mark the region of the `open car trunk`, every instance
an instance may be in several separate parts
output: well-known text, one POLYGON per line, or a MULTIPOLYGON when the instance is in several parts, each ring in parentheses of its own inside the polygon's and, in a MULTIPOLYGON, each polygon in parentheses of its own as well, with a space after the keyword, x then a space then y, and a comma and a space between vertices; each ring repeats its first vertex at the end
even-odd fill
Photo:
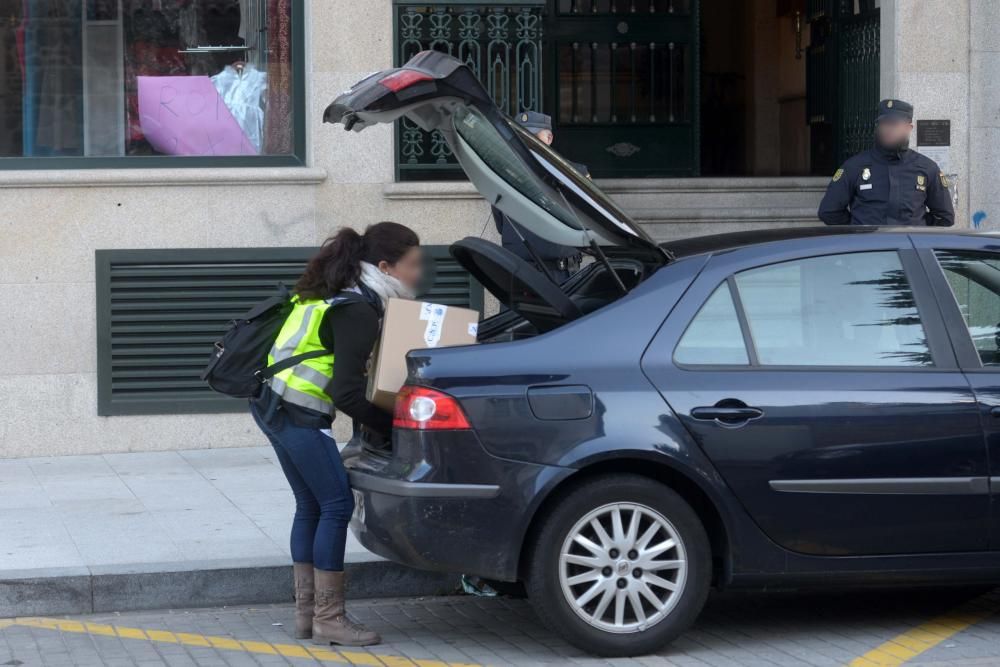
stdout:
MULTIPOLYGON (((560 155, 502 114, 471 70, 461 61, 434 50, 416 54, 405 66, 371 75, 337 97, 324 113, 324 120, 354 131, 406 117, 424 130, 441 132, 463 170, 483 197, 523 228, 552 243, 576 248, 596 258, 599 268, 585 268, 587 276, 558 285, 543 272, 498 245, 476 238, 466 238, 451 246, 452 256, 507 308, 516 313, 531 332, 544 333, 616 299, 671 258, 626 213, 560 155)), ((480 331, 485 340, 495 328, 489 320, 480 331)))
POLYGON ((479 341, 494 342, 528 337, 549 331, 611 303, 623 295, 621 284, 629 291, 648 275, 649 267, 636 259, 612 256, 609 260, 614 276, 603 263, 591 262, 559 285, 554 284, 548 277, 526 261, 496 244, 477 238, 466 238, 450 246, 451 254, 495 296, 504 308, 502 312, 482 322, 479 328, 479 341))

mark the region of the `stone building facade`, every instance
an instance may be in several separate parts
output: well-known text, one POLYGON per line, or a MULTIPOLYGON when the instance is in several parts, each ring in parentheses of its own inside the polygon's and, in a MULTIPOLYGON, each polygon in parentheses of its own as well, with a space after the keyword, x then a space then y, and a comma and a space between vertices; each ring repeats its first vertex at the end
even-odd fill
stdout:
MULTIPOLYGON (((492 234, 487 207, 467 183, 451 180, 405 180, 398 178, 394 128, 377 126, 357 135, 321 123, 322 110, 337 94, 371 71, 393 66, 398 57, 398 4, 388 0, 303 0, 302 15, 305 155, 298 165, 176 166, 109 163, 100 167, 0 159, 0 300, 7 312, 4 322, 5 371, 0 377, 0 457, 261 445, 263 440, 245 413, 194 411, 177 414, 99 414, 99 344, 113 334, 99 328, 98 306, 103 289, 94 253, 107 250, 314 247, 342 225, 362 226, 386 218, 414 226, 426 244, 445 245, 466 235, 492 234)), ((782 225, 816 224, 814 211, 828 178, 809 169, 803 78, 808 58, 796 58, 796 49, 809 50, 808 24, 777 0, 753 0, 746 4, 740 50, 729 58, 750 64, 741 72, 740 155, 733 173, 696 176, 598 176, 597 181, 658 239, 782 225)), ((880 13, 879 94, 913 101, 919 120, 950 120, 949 172, 955 176, 959 226, 1000 227, 1000 38, 1000 4, 989 0, 883 0, 874 4, 880 13)), ((726 117, 706 123, 702 113, 701 139, 725 132, 726 117)), ((702 16, 714 0, 701 0, 702 16)))

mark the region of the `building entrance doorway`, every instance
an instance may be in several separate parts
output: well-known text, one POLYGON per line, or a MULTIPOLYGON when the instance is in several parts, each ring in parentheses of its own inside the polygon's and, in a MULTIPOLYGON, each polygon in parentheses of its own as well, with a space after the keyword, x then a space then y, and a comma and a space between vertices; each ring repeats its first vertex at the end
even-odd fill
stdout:
MULTIPOLYGON (((512 116, 525 110, 542 111, 553 116, 556 149, 574 161, 586 164, 595 178, 646 178, 784 176, 829 175, 846 156, 869 145, 879 90, 879 0, 510 0, 494 3, 394 0, 397 66, 424 49, 437 49, 462 59, 478 75, 500 108, 512 116)), ((464 177, 441 134, 425 132, 411 122, 401 120, 396 130, 398 180, 460 179, 464 177)))
POLYGON ((699 162, 698 29, 698 0, 555 0, 549 3, 547 26, 547 111, 551 114, 559 146, 572 151, 572 159, 587 165, 595 177, 646 177, 689 176, 699 173, 699 162))
POLYGON ((879 1, 869 0, 549 0, 546 22, 545 110, 553 115, 558 148, 574 160, 588 165, 595 177, 794 176, 830 174, 844 158, 870 144, 879 86, 879 1))

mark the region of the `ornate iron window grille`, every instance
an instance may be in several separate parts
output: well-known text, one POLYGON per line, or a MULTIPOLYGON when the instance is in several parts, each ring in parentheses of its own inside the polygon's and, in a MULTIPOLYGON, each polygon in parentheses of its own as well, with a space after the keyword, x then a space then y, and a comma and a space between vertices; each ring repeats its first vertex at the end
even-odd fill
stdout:
POLYGON ((840 35, 841 45, 839 62, 841 87, 841 93, 844 97, 840 112, 838 132, 839 158, 840 163, 871 145, 874 128, 874 117, 879 98, 880 22, 880 14, 877 8, 866 13, 852 16, 842 22, 840 35))
POLYGON ((830 173, 846 159, 871 145, 875 113, 879 98, 880 26, 880 9, 873 0, 808 0, 807 17, 811 26, 811 45, 807 51, 807 121, 813 128, 813 172, 819 174, 830 173), (816 151, 816 136, 822 137, 824 150, 816 151))
MULTIPOLYGON (((500 3, 472 3, 460 1, 431 3, 408 0, 394 0, 395 37, 395 64, 400 66, 421 50, 432 49, 448 53, 466 62, 483 83, 501 109, 512 115, 524 110, 542 110, 542 48, 544 0, 510 0, 500 3)), ((424 180, 461 179, 463 175, 440 132, 427 133, 404 118, 396 124, 396 180, 424 180)))

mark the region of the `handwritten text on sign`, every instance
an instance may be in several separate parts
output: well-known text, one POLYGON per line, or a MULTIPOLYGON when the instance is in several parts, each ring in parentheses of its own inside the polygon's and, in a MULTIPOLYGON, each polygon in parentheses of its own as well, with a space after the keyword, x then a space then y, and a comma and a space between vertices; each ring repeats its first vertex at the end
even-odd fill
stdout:
POLYGON ((257 152, 225 104, 209 77, 201 76, 145 77, 138 78, 138 104, 142 132, 156 151, 167 155, 200 156, 255 155, 257 152))

